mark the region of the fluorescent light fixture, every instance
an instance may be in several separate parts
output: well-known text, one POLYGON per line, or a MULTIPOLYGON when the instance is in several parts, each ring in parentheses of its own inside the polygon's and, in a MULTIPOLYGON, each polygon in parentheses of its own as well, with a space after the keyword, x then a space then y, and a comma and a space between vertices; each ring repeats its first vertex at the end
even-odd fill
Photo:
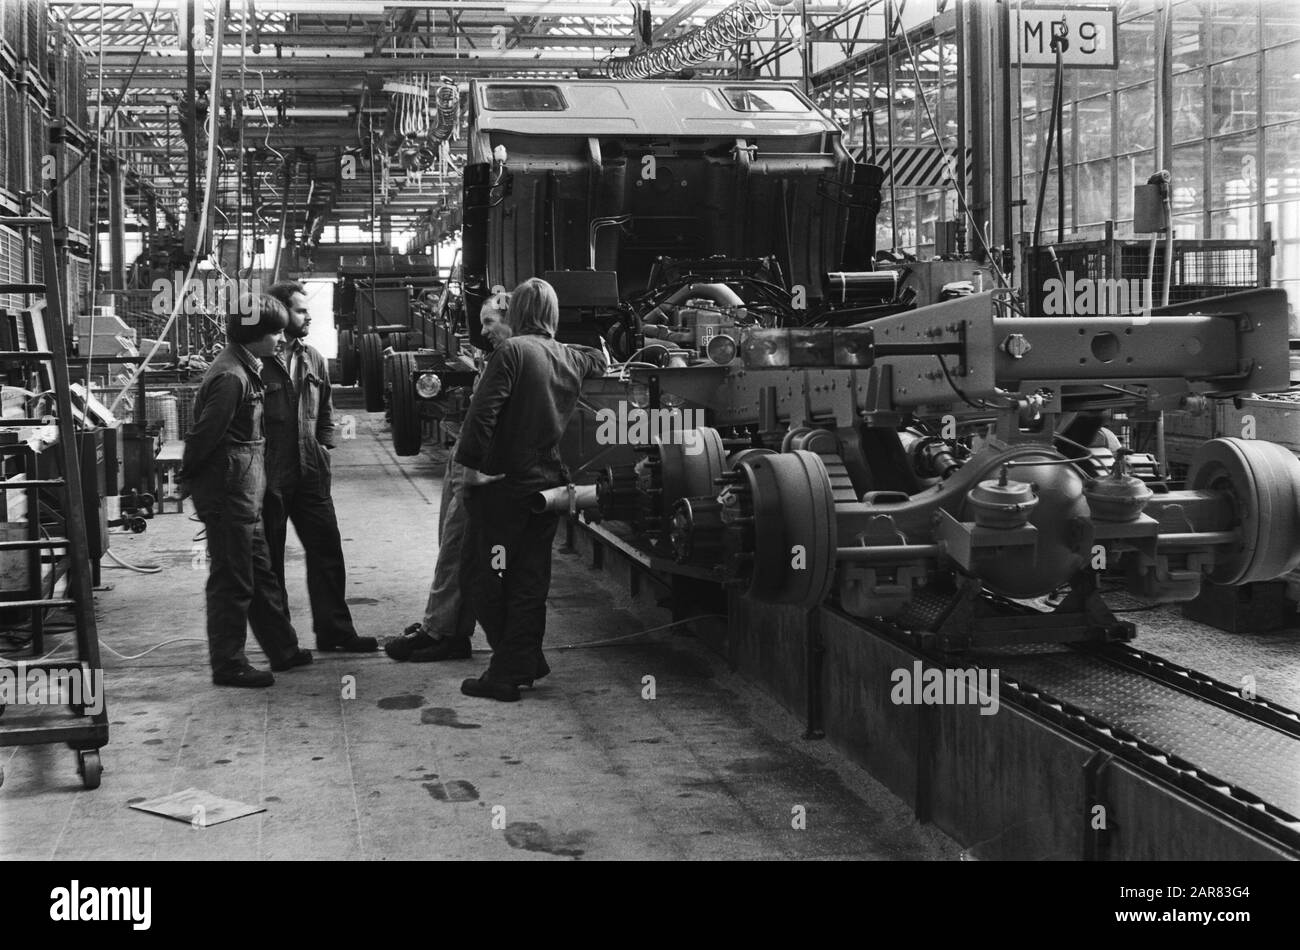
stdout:
POLYGON ((290 107, 285 110, 286 118, 351 118, 354 111, 349 107, 342 107, 290 107))

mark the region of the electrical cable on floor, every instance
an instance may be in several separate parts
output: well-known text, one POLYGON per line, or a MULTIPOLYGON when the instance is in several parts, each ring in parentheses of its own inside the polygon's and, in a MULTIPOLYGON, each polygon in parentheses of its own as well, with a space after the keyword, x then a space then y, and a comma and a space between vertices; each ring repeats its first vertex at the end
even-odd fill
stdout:
MULTIPOLYGON (((208 642, 206 637, 178 637, 162 641, 137 654, 124 654, 116 650, 100 637, 99 642, 100 647, 120 659, 127 660, 139 659, 169 644, 189 642, 204 643, 208 642)), ((41 657, 34 659, 28 659, 16 662, 0 656, 0 666, 17 666, 21 663, 26 664, 38 663, 51 657, 65 646, 68 642, 66 638, 57 644, 41 657)))
MULTIPOLYGON (((584 643, 557 645, 546 648, 552 650, 574 650, 612 646, 653 633, 705 619, 726 619, 726 614, 705 614, 677 621, 618 637, 584 643)), ((207 643, 206 637, 178 637, 162 641, 137 654, 122 654, 100 638, 100 647, 120 659, 127 660, 139 659, 169 644, 186 642, 207 643)), ((48 659, 66 644, 66 638, 57 644, 39 660, 48 659)), ((14 666, 19 665, 0 656, 0 666, 14 666)), ((475 650, 474 653, 490 653, 490 650, 475 650)), ((37 660, 28 660, 23 662, 40 662, 37 660)))
MULTIPOLYGON (((0 654, 24 652, 30 647, 33 637, 29 634, 25 636, 19 636, 11 631, 29 628, 10 628, 10 630, 0 634, 0 640, 9 641, 4 645, 0 647, 0 654)), ((65 634, 75 632, 76 628, 74 624, 66 623, 59 624, 45 624, 43 630, 45 634, 65 634)))
POLYGON ((120 659, 127 660, 133 660, 141 658, 169 644, 176 643, 191 642, 208 643, 207 637, 180 637, 178 638, 170 638, 152 646, 140 653, 131 655, 123 654, 115 650, 101 638, 99 642, 101 647, 120 659))
POLYGON ((139 565, 133 564, 124 560, 115 554, 111 549, 106 549, 105 554, 115 562, 111 567, 126 569, 143 574, 155 574, 160 573, 164 568, 160 565, 151 564, 147 565, 139 565))
MULTIPOLYGON (((677 621, 618 637, 578 644, 569 644, 550 646, 546 649, 555 650, 572 650, 610 646, 656 632, 700 620, 714 618, 726 619, 726 614, 705 614, 677 621)), ((475 652, 487 653, 492 651, 484 650, 475 652)))
POLYGON ((38 658, 22 660, 16 663, 6 658, 0 657, 0 666, 5 666, 12 667, 24 664, 28 665, 46 660, 65 646, 67 642, 67 638, 65 637, 45 654, 38 658))

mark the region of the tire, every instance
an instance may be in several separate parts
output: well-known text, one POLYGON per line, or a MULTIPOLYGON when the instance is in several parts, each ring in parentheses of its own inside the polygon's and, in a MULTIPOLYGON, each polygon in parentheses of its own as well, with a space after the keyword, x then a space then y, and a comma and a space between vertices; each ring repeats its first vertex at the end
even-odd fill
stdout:
POLYGON ((356 335, 353 330, 348 329, 339 331, 339 341, 338 350, 341 384, 347 386, 357 385, 357 364, 356 335))
POLYGON ((1216 490, 1225 492, 1230 497, 1241 532, 1241 545, 1225 553, 1208 576, 1215 584, 1238 585, 1274 579, 1293 570, 1300 562, 1300 544, 1296 539, 1300 529, 1300 462, 1290 450, 1269 441, 1218 438, 1206 442, 1195 452, 1186 487, 1196 490, 1216 490))
POLYGON ((834 581, 838 530, 835 512, 835 500, 829 475, 821 456, 809 451, 797 450, 793 452, 752 457, 739 466, 751 491, 755 529, 754 570, 750 579, 748 595, 757 601, 812 607, 823 601, 834 581), (804 569, 792 569, 791 551, 801 545, 808 561, 804 569))
POLYGON ((417 366, 414 355, 405 351, 386 358, 388 374, 391 381, 391 435, 395 454, 399 456, 415 456, 420 453, 422 441, 422 423, 412 375, 417 366))
POLYGON ((383 354, 384 346, 381 336, 376 333, 365 333, 360 339, 359 379, 363 392, 365 410, 372 412, 384 411, 384 363, 383 354))

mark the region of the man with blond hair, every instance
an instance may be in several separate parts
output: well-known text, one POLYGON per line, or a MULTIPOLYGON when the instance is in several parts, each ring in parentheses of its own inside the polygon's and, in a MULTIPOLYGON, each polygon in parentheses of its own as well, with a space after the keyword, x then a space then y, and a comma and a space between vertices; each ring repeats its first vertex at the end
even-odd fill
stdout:
POLYGON ((542 279, 525 280, 513 292, 508 313, 511 337, 499 345, 484 369, 463 424, 455 460, 464 467, 464 495, 469 515, 462 581, 493 651, 489 667, 479 678, 463 681, 463 694, 505 701, 519 700, 519 689, 550 673, 542 651, 551 570, 552 545, 560 517, 553 512, 535 513, 529 505, 531 494, 567 484, 570 478, 557 445, 577 405, 583 379, 603 375, 608 363, 600 350, 562 344, 553 339, 559 325, 559 306, 554 288, 542 279))

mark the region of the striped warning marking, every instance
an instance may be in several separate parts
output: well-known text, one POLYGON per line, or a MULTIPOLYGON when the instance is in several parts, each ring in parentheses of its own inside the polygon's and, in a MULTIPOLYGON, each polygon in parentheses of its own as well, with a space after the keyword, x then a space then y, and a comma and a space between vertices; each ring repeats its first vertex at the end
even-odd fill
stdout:
MULTIPOLYGON (((880 166, 884 169, 887 181, 892 174, 894 185, 898 187, 937 187, 946 183, 956 175, 956 148, 944 149, 938 146, 895 146, 892 152, 887 148, 877 148, 870 151, 869 162, 880 166)), ((972 149, 966 149, 966 165, 968 176, 972 158, 972 149)), ((864 158, 868 150, 864 149, 864 158)))

